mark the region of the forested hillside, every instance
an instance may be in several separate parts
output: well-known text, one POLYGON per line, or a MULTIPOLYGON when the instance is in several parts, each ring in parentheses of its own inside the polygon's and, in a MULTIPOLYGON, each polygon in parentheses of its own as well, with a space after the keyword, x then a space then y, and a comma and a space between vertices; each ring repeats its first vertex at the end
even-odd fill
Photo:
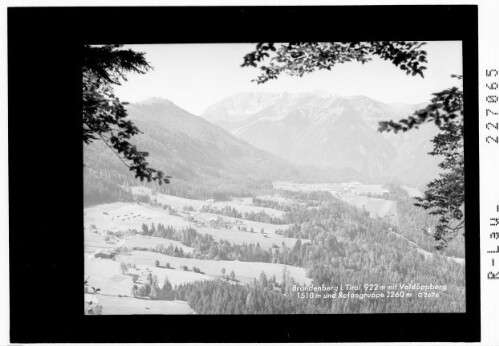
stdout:
MULTIPOLYGON (((306 313, 427 312, 447 312, 464 311, 464 266, 431 247, 431 237, 424 238, 417 236, 418 232, 402 231, 387 218, 371 219, 365 211, 347 204, 328 193, 319 192, 305 193, 281 192, 292 202, 288 204, 274 202, 272 206, 286 211, 282 222, 289 225, 281 232, 284 236, 298 239, 293 247, 287 247, 283 242, 268 250, 251 244, 236 245, 226 241, 217 241, 207 234, 203 235, 193 228, 178 229, 161 224, 143 225, 141 234, 174 240, 193 249, 193 253, 186 253, 173 248, 137 248, 177 257, 217 260, 276 263, 305 268, 313 286, 337 287, 348 284, 360 287, 354 294, 363 294, 401 292, 400 285, 430 285, 447 287, 438 297, 424 297, 414 296, 355 299, 333 299, 324 296, 316 299, 303 299, 292 287, 298 285, 284 269, 280 278, 267 278, 264 273, 253 284, 240 286, 224 281, 187 283, 176 288, 177 299, 186 300, 197 313, 218 313, 306 313), (429 255, 422 253, 405 239, 397 236, 394 232, 400 232, 428 247, 429 255), (372 293, 372 287, 365 287, 366 283, 385 288, 372 293), (390 290, 385 287, 396 285, 390 290)), ((421 227, 429 219, 419 216, 411 216, 411 227, 421 227)), ((405 223, 409 216, 403 209, 401 219, 405 223)), ((459 244, 454 247, 455 254, 462 254, 459 244)), ((400 196, 404 193, 391 186, 400 196)), ((242 216, 234 209, 235 216, 242 216)))
MULTIPOLYGON (((185 197, 226 199, 230 196, 238 196, 267 191, 271 188, 271 178, 296 178, 299 174, 296 167, 279 158, 257 149, 234 137, 224 130, 204 120, 181 109, 169 101, 161 99, 149 99, 144 102, 128 105, 129 116, 143 133, 136 136, 135 142, 140 149, 149 152, 149 160, 152 166, 162 170, 173 177, 171 184, 160 186, 156 183, 151 185, 163 192, 185 197)), ((125 165, 100 141, 84 146, 84 171, 85 201, 86 205, 119 200, 127 200, 131 197, 119 186, 136 184, 136 180, 125 165)))

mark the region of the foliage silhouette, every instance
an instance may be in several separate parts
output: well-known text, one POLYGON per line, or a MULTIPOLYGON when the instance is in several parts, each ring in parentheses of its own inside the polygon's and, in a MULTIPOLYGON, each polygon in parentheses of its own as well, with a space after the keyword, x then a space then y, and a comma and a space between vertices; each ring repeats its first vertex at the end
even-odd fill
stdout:
MULTIPOLYGON (((432 122, 442 131, 432 139, 433 149, 429 154, 435 156, 443 156, 443 161, 438 165, 442 170, 439 178, 435 179, 429 183, 423 197, 417 197, 415 205, 428 210, 431 215, 439 216, 439 224, 435 227, 435 231, 432 235, 439 243, 436 249, 442 249, 447 247, 448 242, 456 237, 460 230, 464 230, 464 204, 465 200, 464 169, 464 151, 463 147, 464 129, 463 96, 462 90, 456 86, 434 94, 430 104, 424 108, 416 111, 413 115, 396 122, 391 120, 379 123, 379 132, 395 132, 416 129, 422 124, 432 122)), ((462 79, 462 75, 453 75, 453 78, 462 79)))
POLYGON ((149 154, 143 151, 139 151, 129 140, 140 132, 133 122, 127 119, 127 113, 123 103, 114 94, 113 85, 120 85, 122 80, 126 81, 126 73, 133 72, 142 74, 148 71, 151 67, 144 58, 144 53, 139 53, 129 49, 120 49, 121 45, 111 45, 97 46, 83 45, 82 71, 83 75, 82 84, 83 98, 82 102, 83 118, 83 142, 87 145, 98 139, 103 141, 135 175, 142 182, 145 178, 148 182, 156 181, 160 184, 170 182, 170 176, 166 176, 162 171, 148 167, 149 164, 146 159, 149 154))
POLYGON ((423 65, 427 62, 426 57, 427 53, 420 48, 426 43, 418 42, 392 41, 370 41, 366 42, 293 42, 277 47, 271 42, 257 44, 255 50, 245 55, 242 67, 259 67, 262 72, 255 80, 258 84, 264 83, 272 79, 277 79, 282 72, 294 76, 302 76, 307 73, 325 69, 329 70, 337 64, 342 64, 347 62, 356 61, 363 64, 372 60, 372 56, 377 56, 385 60, 391 61, 396 66, 408 74, 424 76, 423 72, 427 68, 423 65), (271 59, 268 64, 261 64, 267 58, 271 59))

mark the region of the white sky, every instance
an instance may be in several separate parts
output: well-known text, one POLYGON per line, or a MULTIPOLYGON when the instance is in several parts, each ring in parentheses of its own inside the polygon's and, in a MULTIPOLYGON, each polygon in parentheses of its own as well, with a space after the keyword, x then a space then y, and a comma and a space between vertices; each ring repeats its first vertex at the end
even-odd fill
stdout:
POLYGON ((146 52, 145 57, 154 69, 143 75, 129 74, 128 81, 114 89, 122 101, 135 102, 151 97, 159 97, 167 99, 194 114, 200 115, 207 107, 225 97, 239 92, 252 91, 288 92, 292 93, 319 90, 325 90, 334 95, 348 96, 357 95, 364 95, 383 102, 419 103, 429 101, 431 94, 456 84, 456 80, 449 78, 451 74, 462 74, 462 46, 460 41, 430 41, 424 48, 428 54, 428 64, 424 79, 419 76, 409 76, 389 62, 376 58, 372 61, 363 65, 356 62, 337 65, 330 71, 317 71, 300 78, 283 75, 278 79, 259 85, 250 81, 257 76, 259 70, 251 67, 240 68, 244 55, 254 49, 254 44, 177 44, 133 45, 127 46, 137 51, 146 52))

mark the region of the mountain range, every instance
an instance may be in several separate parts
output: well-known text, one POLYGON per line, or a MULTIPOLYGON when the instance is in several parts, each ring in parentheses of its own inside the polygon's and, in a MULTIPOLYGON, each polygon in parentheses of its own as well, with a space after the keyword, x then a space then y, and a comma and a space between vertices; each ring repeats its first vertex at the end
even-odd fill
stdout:
MULTIPOLYGON (((358 180, 368 183, 392 182, 421 188, 438 173, 437 159, 426 154, 431 150, 431 139, 436 131, 433 125, 422 126, 419 130, 396 134, 381 134, 377 132, 377 122, 386 119, 396 119, 408 114, 422 105, 386 104, 363 96, 347 97, 332 96, 322 91, 303 94, 243 93, 227 98, 213 105, 201 116, 194 115, 165 99, 153 98, 127 105, 128 116, 142 132, 133 139, 139 150, 148 152, 150 165, 173 177, 171 185, 161 187, 163 192, 194 198, 225 198, 267 191, 272 188, 272 180, 286 180, 300 182, 332 182, 358 180)), ((100 140, 84 147, 84 171, 86 200, 100 203, 117 198, 124 198, 120 186, 138 183, 131 172, 100 140)))
MULTIPOLYGON (((193 198, 216 198, 223 199, 229 196, 248 195, 253 191, 272 188, 272 180, 278 179, 293 180, 298 179, 301 174, 296 166, 272 154, 252 146, 243 140, 234 136, 222 128, 184 110, 168 100, 157 98, 152 98, 139 102, 126 105, 128 117, 142 132, 134 137, 132 141, 140 151, 149 152, 148 161, 151 167, 161 170, 172 177, 170 185, 160 187, 162 192, 193 198)), ((137 181, 128 169, 102 141, 96 141, 90 145, 84 146, 84 171, 86 198, 90 204, 110 200, 117 197, 122 198, 119 186, 137 184, 137 181)))
POLYGON ((379 121, 392 119, 397 120, 412 114, 417 109, 422 108, 426 104, 388 104, 363 96, 342 97, 330 94, 324 91, 316 91, 308 93, 289 94, 263 93, 239 93, 221 100, 208 108, 201 116, 222 127, 254 146, 283 158, 295 164, 319 167, 323 169, 346 170, 360 173, 372 181, 385 182, 396 182, 421 187, 437 176, 439 159, 427 154, 432 148, 431 138, 437 133, 434 125, 423 125, 419 129, 397 134, 380 134, 377 130, 379 121))

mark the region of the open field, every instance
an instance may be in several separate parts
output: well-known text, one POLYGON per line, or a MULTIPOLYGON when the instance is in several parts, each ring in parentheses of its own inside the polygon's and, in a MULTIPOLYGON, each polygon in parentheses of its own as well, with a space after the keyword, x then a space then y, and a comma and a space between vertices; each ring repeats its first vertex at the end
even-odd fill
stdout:
POLYGON ((396 202, 388 200, 377 198, 373 198, 351 194, 343 194, 338 197, 344 201, 359 208, 365 208, 369 213, 370 217, 383 217, 393 215, 391 216, 396 216, 396 202))
MULTIPOLYGON (((168 261, 160 261, 160 267, 154 267, 154 258, 150 264, 146 261, 135 262, 136 256, 131 254, 126 256, 120 255, 117 261, 127 263, 125 264, 132 263, 136 265, 136 268, 129 269, 129 274, 135 274, 146 277, 149 273, 158 277, 159 286, 162 287, 166 276, 173 287, 186 283, 198 281, 212 280, 216 278, 206 274, 196 273, 191 270, 187 271, 182 270, 179 265, 174 265, 174 263, 168 261), (165 266, 166 262, 170 263, 171 268, 167 269, 165 266)), ((153 254, 152 252, 146 252, 153 254)))
POLYGON ((272 184, 275 189, 280 189, 298 192, 326 191, 333 193, 333 194, 338 193, 343 191, 343 187, 339 184, 329 183, 298 183, 283 181, 277 181, 272 184))
POLYGON ((101 230, 114 231, 125 231, 131 229, 135 229, 140 231, 143 223, 148 225, 160 223, 166 225, 170 225, 177 228, 189 226, 189 222, 178 216, 172 215, 167 211, 160 208, 150 206, 145 204, 117 202, 115 203, 103 204, 90 207, 85 209, 84 214, 84 226, 101 230))
POLYGON ((182 248, 184 253, 193 253, 193 248, 184 245, 178 241, 163 238, 159 237, 138 235, 136 235, 131 237, 127 237, 126 241, 124 244, 128 249, 132 249, 134 247, 139 247, 154 248, 158 245, 162 244, 166 248, 172 245, 173 247, 182 248))
POLYGON ((371 217, 382 217, 390 215, 396 215, 396 203, 392 201, 379 198, 372 198, 371 195, 381 195, 390 191, 382 187, 382 185, 369 185, 356 182, 344 183, 309 183, 305 184, 286 182, 275 182, 273 187, 286 190, 307 192, 318 191, 326 191, 341 199, 347 203, 360 208, 365 208, 369 213, 371 217))
POLYGON ((84 270, 85 276, 88 280, 89 286, 92 287, 100 288, 102 294, 117 295, 123 295, 130 296, 133 283, 132 276, 122 275, 120 268, 120 262, 114 261, 107 259, 99 259, 94 259, 86 260, 84 270))
POLYGON ((291 199, 287 198, 284 197, 277 194, 272 194, 274 195, 260 195, 255 198, 262 200, 267 200, 277 202, 282 204, 286 204, 297 203, 291 199))
POLYGON ((140 299, 129 297, 121 297, 98 294, 97 297, 98 301, 103 307, 103 315, 124 315, 147 314, 164 314, 173 315, 180 314, 178 315, 196 314, 185 301, 172 301, 156 300, 140 299))
MULTIPOLYGON (((236 279, 244 283, 251 283, 254 278, 258 279, 262 271, 270 278, 275 274, 277 282, 282 282, 282 275, 285 268, 296 281, 301 284, 308 284, 312 281, 306 275, 305 269, 293 266, 273 263, 252 262, 230 261, 222 261, 195 259, 174 257, 152 252, 140 251, 133 251, 129 257, 131 262, 135 263, 139 266, 150 266, 150 269, 164 270, 161 268, 154 268, 153 264, 156 259, 160 261, 160 266, 168 262, 172 267, 177 268, 185 264, 190 270, 194 265, 203 271, 207 276, 220 277, 222 268, 226 269, 227 275, 233 270, 236 275, 236 279)), ((169 279, 171 270, 164 269, 169 279)))
POLYGON ((139 186, 131 188, 133 194, 148 194, 152 199, 156 199, 159 204, 168 205, 176 209, 181 210, 185 207, 191 207, 197 210, 201 209, 204 205, 210 205, 214 208, 222 209, 227 206, 234 208, 241 213, 252 212, 257 213, 263 211, 273 217, 281 217, 285 214, 282 211, 269 208, 260 207, 252 205, 252 198, 235 198, 230 201, 196 200, 173 196, 159 193, 152 195, 150 189, 139 186))
POLYGON ((362 195, 373 194, 377 194, 381 195, 390 191, 379 184, 365 184, 357 182, 329 183, 297 183, 282 181, 278 181, 273 183, 274 188, 279 189, 294 191, 310 192, 315 191, 327 191, 333 194, 348 193, 354 193, 362 195))
MULTIPOLYGON (((112 248, 116 245, 109 244, 104 240, 106 232, 126 231, 130 229, 137 229, 140 233, 143 223, 148 225, 160 223, 166 226, 170 225, 177 229, 190 226, 196 229, 200 234, 210 234, 217 241, 226 240, 234 244, 259 244, 264 249, 272 248, 274 244, 281 248, 283 241, 289 248, 294 246, 296 239, 283 237, 274 233, 278 229, 284 230, 289 225, 277 225, 238 219, 210 213, 186 212, 184 216, 176 216, 161 208, 156 208, 141 204, 119 203, 104 204, 85 209, 85 237, 86 253, 95 252, 99 248, 112 248), (209 227, 209 220, 218 217, 233 224, 232 229, 209 227), (195 220, 204 222, 206 226, 197 226, 192 222, 188 221, 188 216, 192 216, 195 220), (237 229, 237 225, 246 227, 248 231, 241 231, 237 229), (250 232, 250 228, 254 228, 254 233, 250 232), (265 234, 260 234, 263 227, 265 234)), ((192 248, 187 247, 176 241, 154 237, 145 237, 139 235, 132 237, 128 237, 123 245, 129 248, 136 247, 154 247, 161 242, 166 248, 171 244, 178 247, 182 247, 184 251, 192 252, 192 248)))
POLYGON ((233 244, 239 245, 250 244, 258 245, 263 249, 270 249, 275 245, 280 248, 282 248, 282 243, 285 243, 287 247, 293 247, 295 244, 297 239, 293 238, 286 238, 278 235, 268 234, 266 237, 257 230, 253 233, 249 231, 241 231, 230 229, 207 227, 196 227, 196 230, 201 234, 209 234, 217 241, 225 240, 233 244))
POLYGON ((85 239, 84 244, 85 245, 84 250, 85 254, 89 255, 93 253, 99 252, 99 250, 108 249, 113 249, 118 245, 131 249, 135 247, 148 248, 156 248, 156 246, 161 244, 166 248, 171 245, 180 249, 181 247, 184 253, 193 253, 193 248, 184 245, 178 241, 158 237, 144 236, 139 234, 132 236, 126 236, 125 240, 115 239, 110 240, 115 244, 106 242, 105 237, 105 231, 90 230, 86 229, 84 232, 85 239))
MULTIPOLYGON (((223 208, 227 206, 234 208, 242 213, 250 213, 252 212, 257 213, 262 211, 269 215, 273 217, 282 217, 284 214, 284 212, 276 209, 261 207, 252 205, 248 203, 247 199, 233 199, 233 201, 223 202, 213 202, 213 207, 223 208)), ((251 204, 251 198, 250 201, 251 204)))
POLYGON ((110 244, 105 241, 105 233, 93 233, 98 231, 91 231, 85 228, 84 235, 84 250, 85 254, 89 254, 97 252, 98 250, 107 249, 111 249, 115 247, 115 244, 110 244))
POLYGON ((381 194, 389 192, 388 189, 383 188, 382 185, 376 184, 365 184, 357 182, 331 183, 297 183, 282 181, 277 181, 273 183, 274 188, 287 190, 294 191, 310 192, 315 191, 326 191, 330 192, 334 194, 337 193, 354 192, 360 194, 381 194))
MULTIPOLYGON (((90 286, 101 288, 101 293, 112 295, 119 295, 130 296, 132 287, 134 283, 130 274, 136 274, 140 276, 146 276, 150 273, 158 277, 159 286, 162 287, 166 276, 173 286, 196 281, 212 280, 215 278, 208 275, 181 270, 179 265, 175 265, 171 262, 172 269, 167 269, 163 267, 155 267, 153 258, 150 263, 145 260, 139 262, 135 262, 135 256, 122 256, 115 261, 108 259, 93 259, 85 262, 85 278, 89 277, 88 281, 90 286), (120 265, 121 262, 128 264, 132 263, 136 264, 136 269, 130 268, 124 276, 121 272, 120 265)), ((160 262, 160 265, 164 266, 168 260, 160 262)), ((146 252, 153 254, 152 252, 146 252)))
POLYGON ((207 222, 211 219, 219 217, 225 221, 229 222, 233 224, 233 228, 237 228, 236 224, 241 226, 245 226, 249 231, 252 227, 255 231, 260 233, 261 229, 264 229, 265 234, 275 234, 275 230, 283 230, 289 227, 291 225, 287 224, 278 225, 280 224, 272 224, 241 219, 231 217, 212 213, 197 213, 192 217, 196 220, 207 222))
POLYGON ((286 229, 289 225, 278 225, 256 222, 208 213, 199 213, 194 216, 195 220, 203 222, 208 225, 210 219, 219 217, 225 221, 232 224, 231 229, 223 228, 215 228, 211 226, 198 226, 195 227, 198 232, 202 234, 210 234, 216 241, 226 240, 234 244, 258 244, 264 249, 272 248, 274 244, 281 248, 283 242, 288 247, 293 247, 298 239, 292 238, 287 238, 275 233, 278 229, 282 230, 286 229), (238 230, 237 226, 246 227, 247 231, 238 230), (264 229, 264 234, 261 233, 261 229, 264 229), (253 228, 254 232, 250 232, 251 228, 253 228))
MULTIPOLYGON (((326 191, 330 192, 334 195, 339 195, 347 193, 366 196, 369 194, 382 195, 390 192, 380 184, 365 184, 357 182, 339 183, 297 183, 281 181, 273 182, 274 188, 295 191, 311 192, 312 191, 326 191)), ((407 186, 400 186, 412 197, 422 196, 422 192, 416 188, 407 186)), ((273 197, 265 197, 271 199, 276 199, 273 197)))

